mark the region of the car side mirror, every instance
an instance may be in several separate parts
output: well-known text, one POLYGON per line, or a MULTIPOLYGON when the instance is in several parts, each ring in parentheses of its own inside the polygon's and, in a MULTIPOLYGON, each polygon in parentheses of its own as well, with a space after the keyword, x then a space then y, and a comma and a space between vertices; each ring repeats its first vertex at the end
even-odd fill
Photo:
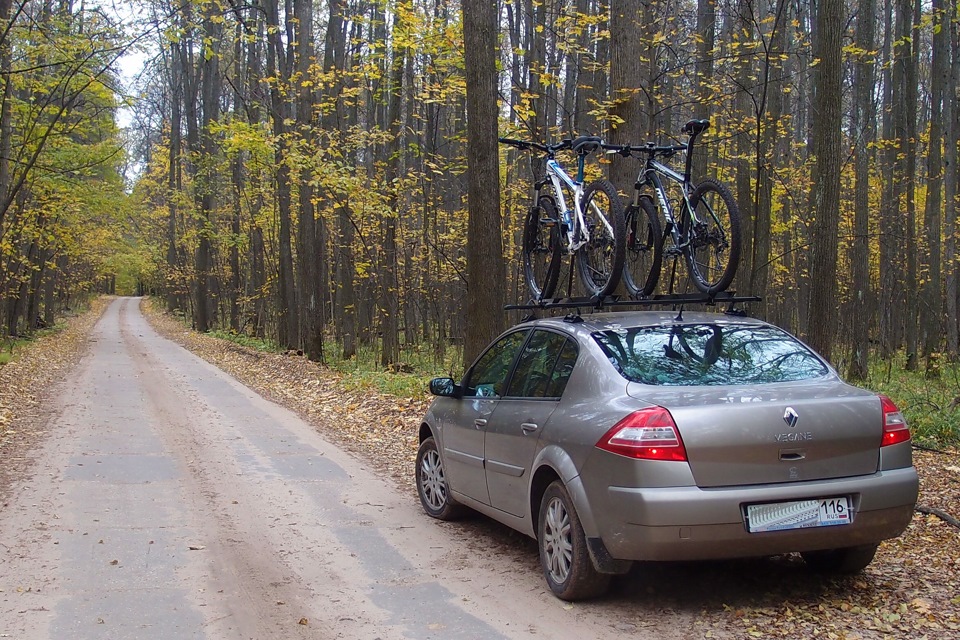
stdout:
POLYGON ((431 394, 438 396, 455 398, 460 396, 460 389, 453 379, 448 377, 439 377, 431 380, 429 384, 429 389, 431 394))

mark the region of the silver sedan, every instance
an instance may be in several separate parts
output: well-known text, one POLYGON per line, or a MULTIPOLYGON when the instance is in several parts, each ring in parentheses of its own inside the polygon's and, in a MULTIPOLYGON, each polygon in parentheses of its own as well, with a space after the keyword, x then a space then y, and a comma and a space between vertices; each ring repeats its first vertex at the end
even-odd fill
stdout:
POLYGON ((537 539, 546 583, 559 598, 573 600, 598 596, 607 590, 611 575, 627 572, 633 561, 715 559, 799 552, 816 571, 853 573, 870 564, 880 541, 900 535, 910 522, 917 497, 918 479, 912 464, 910 433, 899 409, 889 399, 844 383, 826 362, 792 335, 762 321, 711 313, 626 312, 543 319, 519 324, 498 337, 468 370, 461 382, 441 377, 430 382, 435 398, 420 427, 415 479, 423 508, 432 518, 453 519, 467 506, 537 539))

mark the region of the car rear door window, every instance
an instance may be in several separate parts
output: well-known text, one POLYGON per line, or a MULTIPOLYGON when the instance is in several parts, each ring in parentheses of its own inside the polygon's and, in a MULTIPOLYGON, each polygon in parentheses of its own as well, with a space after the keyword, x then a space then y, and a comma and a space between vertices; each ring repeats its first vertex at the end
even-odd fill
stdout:
POLYGON ((506 396, 533 398, 555 398, 561 395, 576 359, 576 347, 570 339, 560 334, 549 331, 536 330, 521 354, 506 396))
POLYGON ((670 326, 623 328, 594 333, 594 337, 612 363, 624 377, 631 381, 651 385, 719 385, 786 382, 818 378, 829 371, 814 353, 786 332, 770 326, 745 326, 713 324, 687 324, 670 326))

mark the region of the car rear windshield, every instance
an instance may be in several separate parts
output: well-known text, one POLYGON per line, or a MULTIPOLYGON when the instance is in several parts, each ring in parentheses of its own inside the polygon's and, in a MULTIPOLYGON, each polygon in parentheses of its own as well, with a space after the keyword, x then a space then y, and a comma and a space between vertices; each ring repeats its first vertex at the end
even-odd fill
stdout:
POLYGON ((620 328, 594 333, 594 337, 612 363, 627 380, 649 385, 679 386, 692 385, 730 385, 748 383, 771 383, 804 380, 824 376, 828 370, 816 355, 790 335, 774 327, 709 324, 685 324, 670 326, 620 328))

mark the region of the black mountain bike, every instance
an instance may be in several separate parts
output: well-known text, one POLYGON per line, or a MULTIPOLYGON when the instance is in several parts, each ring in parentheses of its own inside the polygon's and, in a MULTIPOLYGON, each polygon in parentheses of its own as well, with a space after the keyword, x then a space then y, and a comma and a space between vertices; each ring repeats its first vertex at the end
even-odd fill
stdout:
POLYGON ((562 254, 575 256, 581 281, 590 296, 597 298, 611 295, 618 286, 623 271, 625 248, 624 242, 625 228, 623 204, 616 190, 609 181, 601 179, 584 186, 584 167, 586 157, 604 145, 599 137, 582 136, 555 144, 546 144, 502 138, 498 142, 523 150, 534 149, 545 155, 545 174, 537 177, 533 202, 524 223, 522 249, 525 279, 535 300, 540 301, 553 297, 558 282, 562 254), (570 150, 577 154, 577 173, 575 178, 570 177, 556 159, 556 152, 570 150), (548 185, 552 185, 552 193, 542 191, 548 185), (564 193, 570 197, 569 207, 564 193))
POLYGON ((623 278, 630 295, 643 298, 653 292, 659 278, 663 257, 684 257, 693 283, 701 293, 712 295, 726 290, 732 282, 739 264, 741 245, 740 213, 735 200, 727 187, 715 179, 707 178, 695 185, 691 180, 691 168, 695 139, 711 126, 709 120, 690 120, 681 131, 689 137, 686 144, 661 146, 650 141, 644 146, 618 145, 603 145, 608 151, 625 157, 638 156, 645 159, 636 183, 636 195, 626 214, 627 225, 626 262, 623 278), (686 152, 685 170, 682 174, 658 160, 669 158, 679 152, 686 152), (680 186, 678 200, 672 204, 664 184, 664 179, 680 186), (672 246, 663 246, 668 235, 672 240, 672 246), (662 228, 657 212, 658 206, 663 222, 662 228), (651 189, 657 200, 649 194, 651 189))

